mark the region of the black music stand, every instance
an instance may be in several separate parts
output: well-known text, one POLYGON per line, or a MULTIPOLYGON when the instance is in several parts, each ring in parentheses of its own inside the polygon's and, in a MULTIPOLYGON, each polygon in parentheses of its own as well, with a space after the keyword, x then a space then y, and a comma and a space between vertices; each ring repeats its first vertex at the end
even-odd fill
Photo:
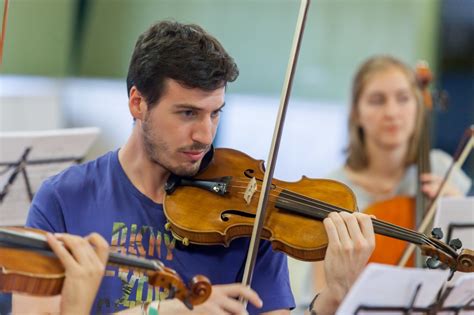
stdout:
POLYGON ((474 222, 472 223, 449 223, 448 226, 448 230, 447 234, 446 243, 449 243, 453 239, 453 235, 456 230, 460 230, 464 231, 467 229, 471 229, 473 232, 474 234, 474 222))
POLYGON ((436 302, 427 307, 415 307, 415 302, 422 284, 418 284, 409 304, 405 306, 380 306, 360 305, 353 314, 357 315, 364 314, 377 313, 375 314, 392 313, 397 312, 397 314, 409 315, 422 314, 430 315, 433 314, 437 314, 441 312, 448 312, 445 314, 458 314, 462 311, 474 311, 474 296, 464 304, 457 306, 443 306, 444 303, 449 296, 453 289, 453 287, 449 287, 444 290, 440 290, 438 297, 436 302))
POLYGON ((72 165, 82 161, 99 134, 99 128, 77 128, 57 130, 32 132, 0 132, 0 225, 24 225, 28 209, 35 193, 44 179, 55 174, 72 165), (22 180, 18 175, 22 174, 22 180))
MULTIPOLYGON (((447 280, 449 276, 449 270, 433 270, 417 268, 404 268, 396 266, 371 263, 367 266, 354 284, 335 314, 339 315, 358 314, 416 314, 425 313, 436 306, 431 305, 439 301, 440 291, 447 280)), ((463 286, 457 289, 464 289, 463 286)), ((453 303, 458 303, 457 299, 453 303)), ((465 284, 471 282, 462 282, 465 284)))
POLYGON ((20 159, 16 163, 8 164, 5 170, 3 170, 0 174, 4 174, 11 170, 7 180, 4 186, 0 191, 0 205, 10 189, 8 188, 15 182, 17 175, 21 172, 23 175, 25 181, 25 185, 31 202, 32 198, 31 186, 26 172, 25 164, 26 166, 27 157, 31 150, 31 148, 29 147, 24 150, 24 151, 20 159))
POLYGON ((27 169, 27 165, 32 165, 51 164, 69 162, 75 163, 77 164, 83 161, 84 157, 72 158, 67 158, 36 160, 27 160, 28 156, 31 151, 31 147, 29 147, 24 150, 24 152, 19 160, 15 162, 0 162, 0 166, 6 166, 6 169, 1 173, 6 173, 7 171, 12 170, 8 178, 6 183, 3 188, 0 192, 0 204, 1 204, 9 191, 9 187, 14 184, 17 176, 20 172, 23 176, 24 182, 27 195, 30 202, 32 201, 34 193, 33 194, 31 183, 29 178, 27 169))

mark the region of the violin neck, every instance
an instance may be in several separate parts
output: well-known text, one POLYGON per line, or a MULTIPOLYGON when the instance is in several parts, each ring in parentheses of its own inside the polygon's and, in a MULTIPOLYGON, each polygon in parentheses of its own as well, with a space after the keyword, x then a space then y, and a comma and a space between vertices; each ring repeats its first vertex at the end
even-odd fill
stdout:
POLYGON ((412 230, 408 229, 380 220, 372 219, 373 224, 375 233, 386 236, 405 241, 412 243, 416 245, 422 245, 425 243, 423 240, 426 236, 422 234, 412 230))
POLYGON ((108 263, 116 265, 123 266, 131 267, 135 269, 139 269, 147 271, 154 271, 161 270, 163 267, 162 263, 154 260, 149 260, 144 258, 128 255, 118 253, 110 252, 109 254, 108 263))
MULTIPOLYGON (((277 208, 297 214, 319 220, 323 220, 332 212, 347 212, 352 213, 352 211, 339 207, 296 193, 284 189, 277 198, 275 205, 277 208)), ((372 219, 374 229, 375 233, 401 240, 420 246, 426 245, 440 250, 450 257, 458 257, 457 252, 445 244, 437 240, 434 240, 421 233, 377 219, 372 219)))
MULTIPOLYGON (((352 211, 317 200, 285 190, 277 197, 276 207, 291 212, 318 220, 323 220, 328 216, 330 212, 347 212, 351 213, 352 211)), ((426 236, 420 233, 380 220, 372 219, 375 233, 387 236, 412 243, 416 245, 421 245, 425 243, 426 236)))
MULTIPOLYGON (((21 232, 5 228, 0 228, 0 244, 4 244, 6 246, 17 248, 43 251, 47 254, 51 255, 53 253, 46 240, 44 235, 34 232, 21 232)), ((162 263, 158 261, 150 260, 134 256, 111 252, 110 251, 108 259, 109 264, 119 265, 147 271, 155 271, 160 270, 164 267, 162 263)))

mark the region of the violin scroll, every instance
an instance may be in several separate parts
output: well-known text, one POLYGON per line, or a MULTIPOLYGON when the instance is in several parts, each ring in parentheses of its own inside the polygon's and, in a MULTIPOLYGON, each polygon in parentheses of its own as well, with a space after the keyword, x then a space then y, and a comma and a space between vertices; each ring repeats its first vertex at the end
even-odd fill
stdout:
POLYGON ((428 84, 432 81, 433 77, 432 73, 426 61, 419 61, 416 66, 416 70, 415 70, 417 82, 422 93, 423 97, 424 104, 428 110, 431 110, 433 106, 433 102, 431 94, 428 89, 428 84))
POLYGON ((457 270, 463 272, 474 272, 474 251, 469 249, 463 249, 458 257, 457 262, 457 270))
POLYGON ((185 285, 177 273, 172 269, 165 267, 163 269, 153 272, 148 275, 149 281, 151 285, 167 289, 169 290, 169 298, 176 298, 183 302, 188 309, 192 310, 194 306, 204 303, 210 295, 212 291, 212 287, 210 282, 207 277, 200 275, 195 276, 190 282, 189 288, 185 285))
MULTIPOLYGON (((440 241, 435 238, 429 238, 429 244, 427 244, 420 246, 423 254, 446 265, 448 267, 454 272, 456 271, 463 272, 474 272, 474 251, 469 249, 462 249, 459 254, 456 252, 457 248, 455 247, 453 248, 440 241)), ((433 265, 435 269, 439 266, 433 265)), ((428 267, 431 268, 429 264, 428 267)))
POLYGON ((449 98, 447 92, 443 90, 435 90, 431 93, 429 90, 428 85, 432 82, 434 77, 431 71, 427 62, 422 60, 418 62, 416 66, 415 73, 416 80, 421 91, 423 98, 423 103, 426 109, 429 111, 433 110, 433 107, 438 107, 445 110, 448 106, 449 98))

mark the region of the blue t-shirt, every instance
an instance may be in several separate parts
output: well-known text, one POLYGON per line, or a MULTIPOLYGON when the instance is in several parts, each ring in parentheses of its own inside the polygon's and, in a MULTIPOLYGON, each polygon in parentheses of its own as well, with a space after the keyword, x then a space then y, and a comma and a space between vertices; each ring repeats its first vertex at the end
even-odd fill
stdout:
MULTIPOLYGON (((213 284, 227 284, 241 281, 249 242, 249 238, 243 238, 232 241, 229 249, 222 246, 185 246, 174 239, 164 226, 167 221, 161 204, 157 204, 138 190, 129 180, 119 162, 117 150, 88 163, 72 167, 45 181, 35 196, 30 209, 26 225, 32 227, 54 232, 64 232, 84 236, 93 232, 99 233, 110 243, 112 251, 160 260, 167 266, 176 270, 187 284, 194 275, 201 274, 207 276, 213 284)), ((117 267, 108 266, 92 309, 92 313, 110 313, 139 305, 143 302, 166 298, 168 291, 148 286, 146 276, 139 272, 117 267)), ((290 289, 287 262, 285 254, 272 251, 270 243, 262 240, 251 286, 259 294, 263 301, 263 308, 258 310, 249 304, 248 311, 252 314, 279 309, 293 308, 295 303, 290 289)))

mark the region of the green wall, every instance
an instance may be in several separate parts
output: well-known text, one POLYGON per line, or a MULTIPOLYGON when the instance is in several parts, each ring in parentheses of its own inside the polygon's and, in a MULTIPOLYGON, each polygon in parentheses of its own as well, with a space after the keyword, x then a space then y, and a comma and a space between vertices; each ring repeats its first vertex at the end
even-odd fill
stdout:
MULTIPOLYGON (((126 75, 129 59, 137 36, 152 23, 157 20, 171 18, 179 21, 200 24, 219 39, 237 62, 241 71, 240 79, 229 87, 231 92, 261 94, 279 94, 282 86, 299 6, 298 1, 286 0, 88 0, 88 13, 84 22, 84 35, 79 55, 75 59, 71 53, 73 28, 77 2, 70 0, 11 0, 11 4, 7 30, 6 47, 2 72, 9 73, 60 76, 75 74, 82 76, 122 78, 126 75), (67 69, 77 69, 77 73, 72 73, 67 69)), ((294 86, 294 95, 306 98, 316 98, 330 100, 346 99, 351 78, 356 66, 363 60, 374 53, 388 53, 401 58, 410 64, 421 58, 428 60, 433 64, 437 57, 435 53, 439 11, 439 0, 314 0, 311 6, 294 86)))
MULTIPOLYGON (((10 0, 9 3, 4 48, 3 62, 0 72, 8 74, 29 74, 34 75, 57 76, 67 75, 70 48, 72 41, 71 37, 72 31, 73 11, 75 2, 67 0, 10 0)), ((3 17, 4 0, 1 3, 1 16, 3 17)))

